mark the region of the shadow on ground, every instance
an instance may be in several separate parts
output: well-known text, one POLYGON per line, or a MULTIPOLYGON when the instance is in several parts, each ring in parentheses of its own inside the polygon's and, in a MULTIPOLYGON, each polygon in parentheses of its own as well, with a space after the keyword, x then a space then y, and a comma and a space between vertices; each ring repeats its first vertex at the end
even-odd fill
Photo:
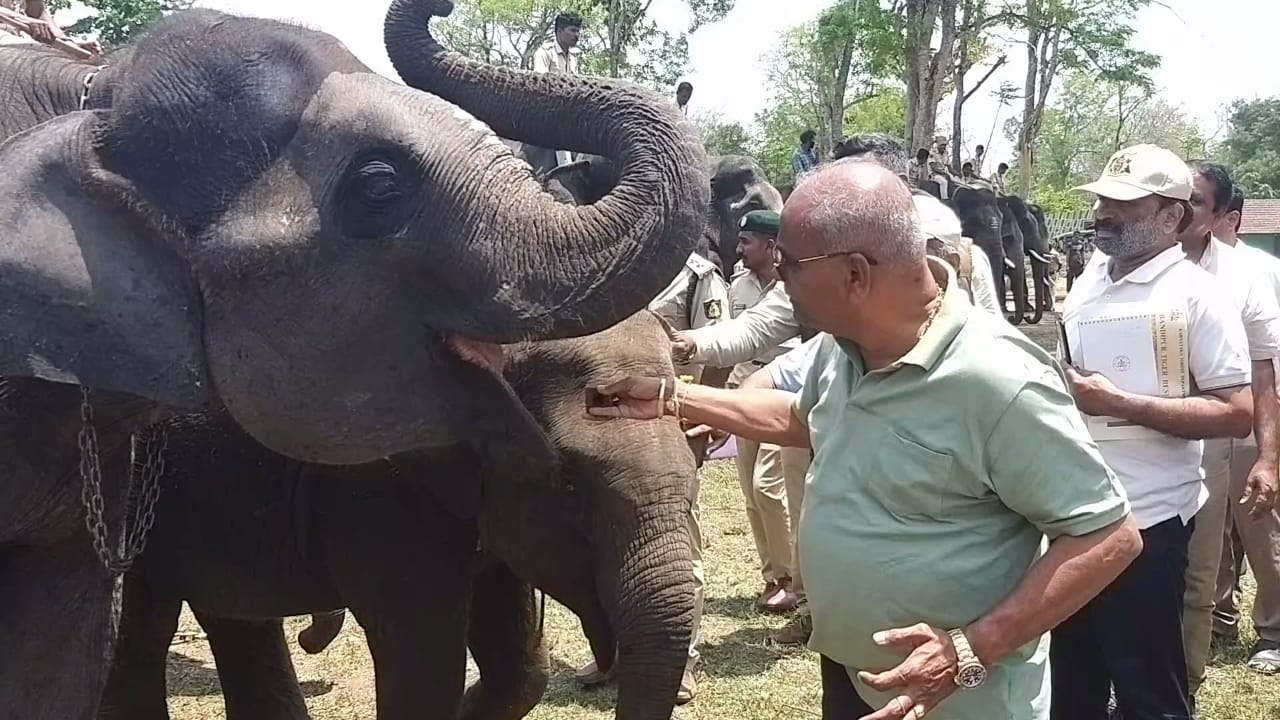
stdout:
MULTIPOLYGON (((221 695, 221 688, 216 669, 205 666, 203 662, 177 652, 169 651, 167 661, 167 687, 169 696, 196 697, 221 695)), ((306 680, 299 683, 302 694, 306 699, 326 695, 334 689, 335 683, 327 680, 306 680)))
POLYGON ((612 710, 616 704, 616 687, 612 685, 589 688, 584 688, 574 677, 577 668, 571 666, 560 657, 553 655, 551 659, 551 678, 542 700, 543 704, 561 707, 580 707, 603 711, 612 710))

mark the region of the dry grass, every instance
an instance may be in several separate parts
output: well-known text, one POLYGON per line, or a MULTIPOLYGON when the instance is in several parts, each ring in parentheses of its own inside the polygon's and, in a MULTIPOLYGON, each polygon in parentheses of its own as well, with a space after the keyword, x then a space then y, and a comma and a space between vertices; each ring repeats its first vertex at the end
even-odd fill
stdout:
MULTIPOLYGON (((677 710, 677 718, 720 718, 731 720, 816 717, 820 689, 815 655, 803 649, 773 647, 765 640, 769 630, 781 625, 783 620, 754 613, 751 602, 760 585, 753 547, 731 462, 709 464, 702 486, 708 573, 708 597, 704 623, 699 695, 693 704, 677 710)), ((325 653, 312 657, 295 648, 294 658, 314 720, 365 720, 374 716, 373 673, 360 628, 350 619, 343 633, 325 653)), ((575 686, 572 670, 590 657, 575 617, 549 601, 547 637, 555 675, 542 705, 530 717, 539 720, 601 720, 612 717, 613 696, 610 690, 584 691, 575 686)), ((1258 720, 1280 718, 1280 678, 1262 677, 1244 667, 1246 649, 1239 649, 1210 668, 1208 682, 1201 694, 1201 720, 1258 720)), ((172 646, 169 665, 170 707, 174 720, 210 720, 223 717, 222 702, 208 647, 201 639, 172 646)), ((189 615, 184 615, 182 630, 198 629, 189 615)), ((305 626, 305 620, 289 621, 291 634, 305 626)))
MULTIPOLYGON (((732 462, 710 463, 701 487, 707 564, 707 608, 703 618, 699 694, 694 703, 676 710, 676 718, 711 718, 735 720, 818 717, 820 687, 816 655, 803 649, 772 646, 766 637, 785 621, 753 612, 752 601, 761 586, 755 555, 732 462)), ((342 634, 324 654, 309 657, 294 645, 294 659, 313 720, 361 720, 374 717, 374 684, 371 664, 359 625, 349 619, 342 634)), ((612 718, 613 694, 610 690, 582 691, 573 680, 573 669, 591 658, 575 616, 549 600, 546 628, 554 675, 543 703, 529 716, 535 720, 601 720, 612 718)), ((1262 677, 1244 667, 1253 629, 1247 626, 1240 645, 1214 663, 1199 698, 1201 720, 1280 720, 1280 677, 1262 677)), ((202 639, 172 646, 169 661, 170 710, 174 720, 211 720, 225 716, 209 648, 202 639)), ((1032 339, 1050 348, 1055 340, 1055 315, 1046 316, 1038 326, 1020 326, 1032 339)), ((291 636, 307 624, 305 619, 292 619, 287 626, 291 636)), ((199 630, 189 613, 183 613, 182 630, 199 630)), ((1250 587, 1243 615, 1246 619, 1252 594, 1250 587)))

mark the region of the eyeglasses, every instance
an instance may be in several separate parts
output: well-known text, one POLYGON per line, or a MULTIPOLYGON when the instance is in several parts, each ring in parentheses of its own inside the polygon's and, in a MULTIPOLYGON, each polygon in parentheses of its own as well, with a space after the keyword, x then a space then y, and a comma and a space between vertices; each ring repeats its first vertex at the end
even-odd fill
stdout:
POLYGON ((856 255, 862 255, 871 266, 879 265, 876 260, 867 254, 860 251, 844 251, 846 252, 829 253, 792 260, 784 258, 776 267, 779 275, 784 279, 795 267, 807 263, 837 257, 856 255))

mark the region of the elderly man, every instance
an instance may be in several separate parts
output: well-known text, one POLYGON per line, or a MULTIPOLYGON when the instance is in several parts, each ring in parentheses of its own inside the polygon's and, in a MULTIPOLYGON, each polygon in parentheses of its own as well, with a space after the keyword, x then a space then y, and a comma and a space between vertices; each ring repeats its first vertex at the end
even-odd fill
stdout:
POLYGON ((802 319, 825 334, 800 396, 770 390, 732 391, 682 384, 671 378, 626 378, 599 390, 613 401, 587 410, 596 417, 655 418, 671 414, 779 445, 812 446, 814 453, 798 537, 814 631, 809 646, 822 655, 823 718, 976 720, 1049 718, 1048 632, 1110 583, 1139 551, 1141 543, 1125 498, 1075 411, 1059 368, 1048 355, 1004 322, 973 309, 946 262, 928 257, 909 190, 897 175, 871 162, 845 159, 821 170, 791 196, 782 215, 779 268, 802 319))
POLYGON ((1098 181, 1080 188, 1095 194, 1095 255, 1066 298, 1063 313, 1066 343, 1061 349, 1072 393, 1103 456, 1123 484, 1143 536, 1144 550, 1110 587, 1052 632, 1053 718, 1063 720, 1104 720, 1109 686, 1114 686, 1118 709, 1127 720, 1186 719, 1191 713, 1182 624, 1188 549, 1198 512, 1208 497, 1201 463, 1205 438, 1247 436, 1252 420, 1249 351, 1240 311, 1223 282, 1188 260, 1177 236, 1191 225, 1192 174, 1183 161, 1167 150, 1152 145, 1138 145, 1113 154, 1098 181))
POLYGON ((1218 163, 1202 162, 1194 164, 1191 198, 1192 222, 1178 238, 1189 259, 1225 281, 1244 323, 1252 367, 1252 394, 1254 402, 1254 433, 1245 439, 1215 438, 1206 440, 1202 465, 1209 497, 1198 513, 1189 549, 1183 627, 1190 691, 1193 698, 1203 681, 1211 644, 1212 615, 1229 506, 1247 502, 1250 522, 1268 515, 1274 506, 1280 451, 1280 404, 1277 400, 1274 363, 1280 356, 1280 314, 1275 287, 1263 271, 1266 266, 1214 237, 1214 229, 1230 209, 1234 186, 1227 169, 1218 163), (1231 502, 1232 477, 1237 477, 1242 496, 1231 502))

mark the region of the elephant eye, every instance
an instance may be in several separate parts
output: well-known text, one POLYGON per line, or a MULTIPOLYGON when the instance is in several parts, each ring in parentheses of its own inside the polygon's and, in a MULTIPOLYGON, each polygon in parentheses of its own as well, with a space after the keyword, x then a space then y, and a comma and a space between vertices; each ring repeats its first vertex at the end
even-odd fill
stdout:
POLYGON ((340 183, 335 204, 344 235, 364 239, 386 237, 395 234, 407 223, 412 214, 414 205, 411 201, 418 183, 415 173, 405 172, 402 168, 415 166, 391 157, 379 155, 361 158, 351 164, 340 183))

